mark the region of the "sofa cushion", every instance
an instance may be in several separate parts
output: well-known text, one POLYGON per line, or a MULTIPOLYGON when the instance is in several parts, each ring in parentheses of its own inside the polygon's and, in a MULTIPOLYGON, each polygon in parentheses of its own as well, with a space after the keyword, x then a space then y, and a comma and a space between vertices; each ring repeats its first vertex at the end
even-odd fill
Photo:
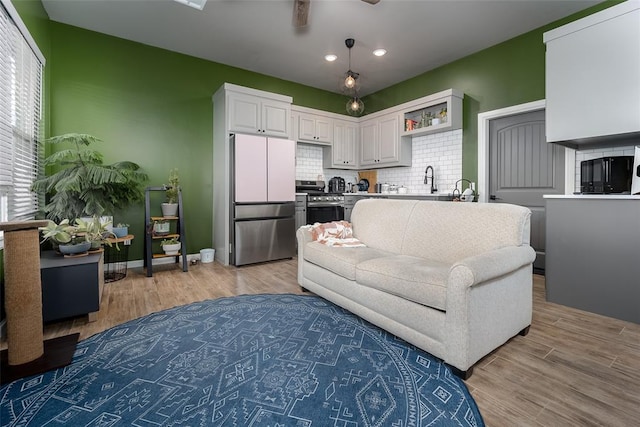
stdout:
POLYGON ((304 250, 304 259, 312 263, 322 267, 349 280, 355 280, 356 276, 355 268, 357 264, 367 260, 384 257, 391 255, 389 252, 367 247, 331 247, 318 242, 313 241, 306 244, 304 250))
POLYGON ((394 255, 387 257, 363 261, 356 266, 356 280, 359 284, 380 290, 412 301, 421 304, 444 311, 446 307, 446 285, 451 264, 405 255, 394 255))
POLYGON ((365 199, 357 202, 352 210, 351 219, 353 230, 353 236, 363 242, 366 246, 391 252, 396 254, 400 253, 407 229, 407 223, 415 206, 419 202, 415 200, 365 199))
MULTIPOLYGON (((432 201, 416 204, 406 225, 407 228, 401 251, 397 253, 430 259, 452 264, 463 259, 503 247, 526 245, 529 241, 529 222, 530 210, 520 206, 495 203, 459 203, 432 201)), ((375 211, 368 214, 374 216, 375 211)))

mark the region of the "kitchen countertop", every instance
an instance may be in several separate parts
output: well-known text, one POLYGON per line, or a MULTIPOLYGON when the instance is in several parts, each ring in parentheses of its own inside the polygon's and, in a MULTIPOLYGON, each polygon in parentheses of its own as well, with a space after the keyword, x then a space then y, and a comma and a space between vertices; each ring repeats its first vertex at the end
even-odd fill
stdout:
POLYGON ((359 193, 343 193, 344 196, 368 197, 373 198, 382 197, 380 198, 407 199, 413 199, 418 198, 423 199, 446 200, 452 200, 454 196, 450 193, 409 193, 401 194, 379 193, 357 192, 359 193))
POLYGON ((640 195, 618 194, 571 194, 569 195, 544 195, 543 198, 548 199, 568 199, 591 200, 640 200, 640 195))

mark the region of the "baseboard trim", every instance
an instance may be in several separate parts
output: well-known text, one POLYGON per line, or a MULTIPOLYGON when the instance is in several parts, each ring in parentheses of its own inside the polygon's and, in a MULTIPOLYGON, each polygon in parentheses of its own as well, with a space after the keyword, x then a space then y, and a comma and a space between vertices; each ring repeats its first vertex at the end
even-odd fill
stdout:
MULTIPOLYGON (((174 258, 172 257, 168 257, 166 258, 158 258, 152 260, 152 265, 158 265, 171 264, 175 263, 174 258)), ((131 268, 142 267, 144 266, 144 262, 143 258, 138 260, 132 260, 127 262, 127 268, 131 268)), ((191 262, 193 259, 200 261, 200 256, 199 252, 194 254, 187 254, 187 262, 191 262)))

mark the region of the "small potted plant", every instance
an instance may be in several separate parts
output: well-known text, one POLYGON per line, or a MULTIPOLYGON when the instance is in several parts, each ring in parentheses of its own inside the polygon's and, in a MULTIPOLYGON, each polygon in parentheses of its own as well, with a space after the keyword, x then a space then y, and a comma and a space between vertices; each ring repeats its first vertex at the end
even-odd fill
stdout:
POLYGON ((47 226, 39 228, 43 235, 42 243, 49 240, 52 244, 53 248, 64 255, 79 255, 88 252, 91 246, 91 242, 86 240, 85 235, 79 235, 77 227, 71 225, 68 219, 64 219, 58 224, 52 221, 48 222, 47 226))
POLYGON ((166 255, 179 255, 179 252, 181 248, 181 242, 179 242, 178 237, 174 237, 169 239, 165 239, 161 241, 161 245, 166 255))
POLYGON ((153 226, 153 233, 156 235, 164 235, 169 234, 170 230, 170 222, 166 220, 155 220, 153 226))
POLYGON ((170 169, 169 176, 169 183, 165 185, 166 202, 162 204, 162 210, 163 216, 168 217, 175 217, 177 214, 178 206, 177 202, 178 198, 179 178, 178 169, 170 169))
POLYGON ((439 113, 440 122, 443 123, 447 121, 447 108, 442 108, 439 113))
POLYGON ((87 220, 80 218, 76 219, 75 223, 76 223, 75 227, 76 231, 79 235, 84 235, 85 239, 91 243, 91 250, 97 250, 102 248, 105 244, 111 248, 111 243, 110 238, 114 238, 117 236, 108 228, 111 226, 111 222, 107 221, 102 221, 97 215, 87 220))
POLYGON ((128 232, 129 224, 123 223, 118 223, 114 228, 113 226, 112 231, 115 236, 119 238, 122 238, 128 235, 128 232))

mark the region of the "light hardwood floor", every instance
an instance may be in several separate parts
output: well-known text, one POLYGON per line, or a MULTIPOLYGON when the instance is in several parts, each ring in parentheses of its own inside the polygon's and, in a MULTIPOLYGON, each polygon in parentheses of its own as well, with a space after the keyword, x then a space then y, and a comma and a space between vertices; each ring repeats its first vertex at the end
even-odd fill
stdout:
MULTIPOLYGON (((487 426, 640 426, 640 325, 609 318, 554 304, 545 301, 544 277, 534 275, 534 315, 530 333, 525 337, 518 336, 478 362, 471 377, 466 383, 477 402, 487 426)), ((129 269, 126 279, 106 284, 97 321, 88 324, 86 316, 50 324, 45 327, 45 339, 80 331, 81 340, 120 323, 160 310, 201 300, 244 294, 269 293, 302 293, 297 283, 297 260, 292 260, 242 267, 224 267, 217 263, 192 265, 186 274, 174 265, 154 267, 154 276, 148 279, 141 269, 129 269)), ((0 347, 6 348, 6 341, 0 347)))

